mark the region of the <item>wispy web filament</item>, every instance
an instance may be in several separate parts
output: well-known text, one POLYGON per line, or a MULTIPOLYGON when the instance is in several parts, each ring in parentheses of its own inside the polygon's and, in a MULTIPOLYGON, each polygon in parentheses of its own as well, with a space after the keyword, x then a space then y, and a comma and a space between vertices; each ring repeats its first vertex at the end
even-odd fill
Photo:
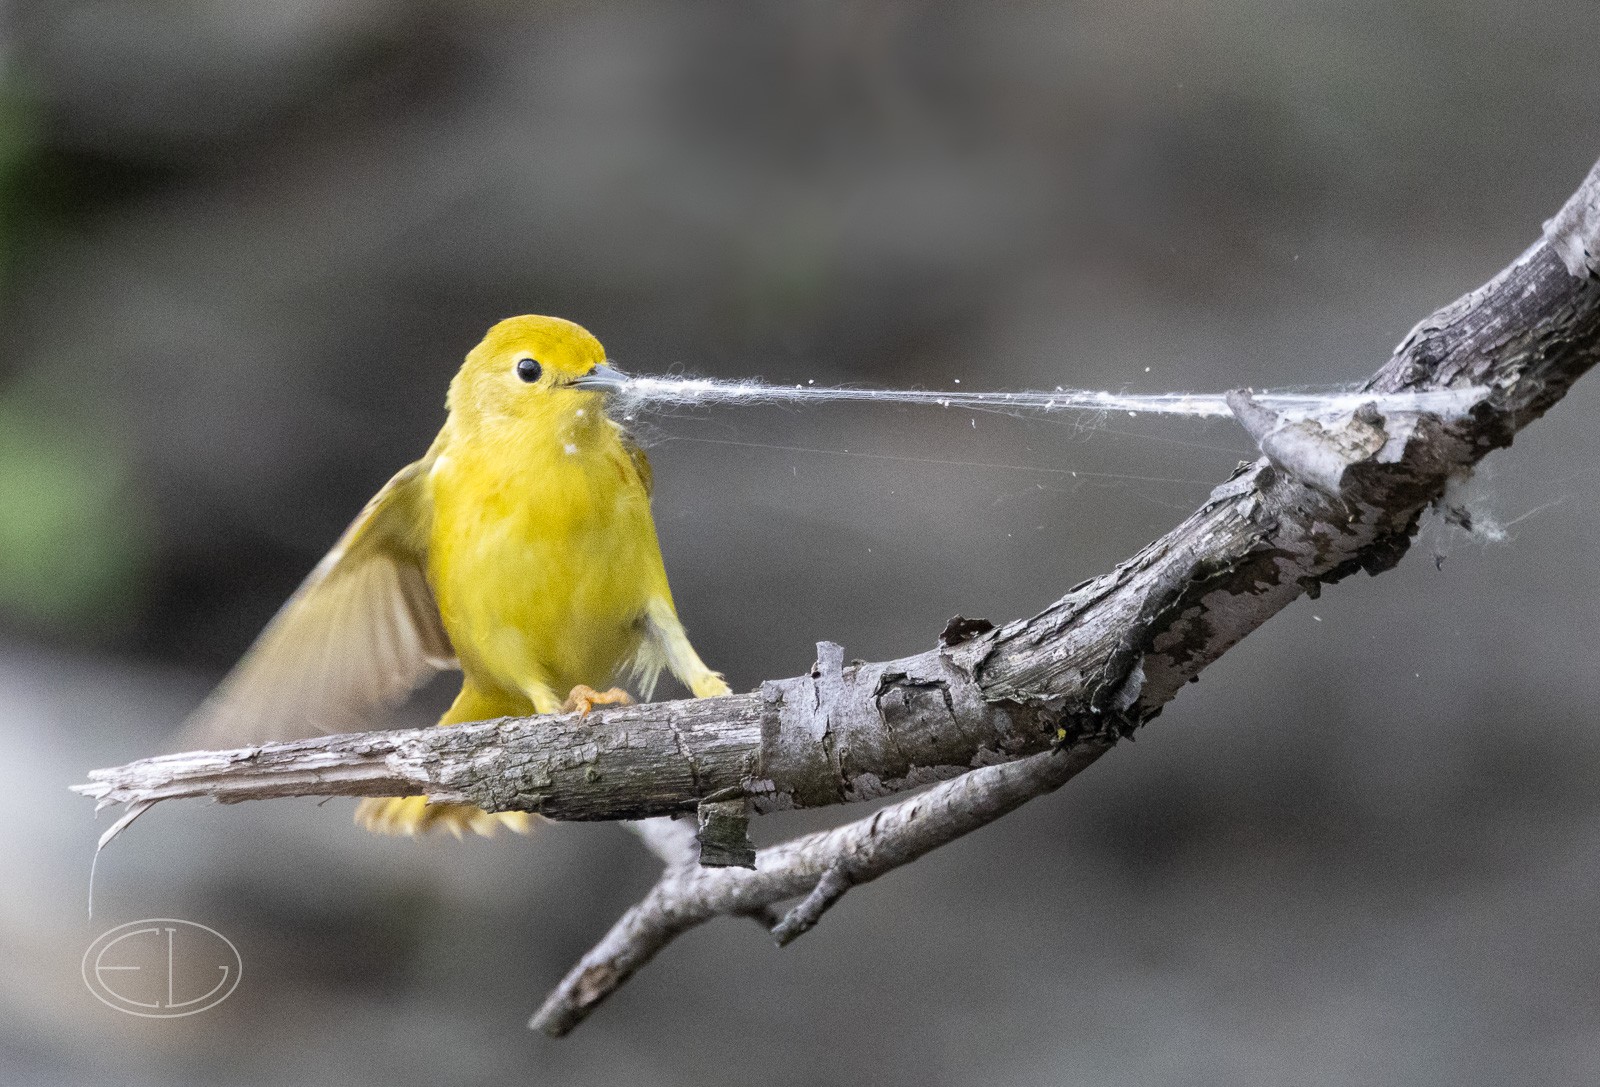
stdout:
MULTIPOLYGON (((851 402, 926 405, 953 408, 1022 413, 1102 413, 1112 411, 1200 418, 1228 418, 1232 414, 1223 395, 1175 392, 1147 394, 1060 388, 1050 391, 977 392, 960 390, 889 389, 852 386, 777 385, 755 380, 722 380, 705 378, 630 376, 619 392, 624 410, 721 405, 765 405, 851 402)), ((1426 412, 1449 416, 1465 411, 1488 395, 1488 389, 1476 388, 1406 393, 1379 393, 1352 389, 1321 393, 1300 392, 1254 393, 1255 402, 1291 419, 1340 414, 1371 404, 1384 411, 1426 412)))

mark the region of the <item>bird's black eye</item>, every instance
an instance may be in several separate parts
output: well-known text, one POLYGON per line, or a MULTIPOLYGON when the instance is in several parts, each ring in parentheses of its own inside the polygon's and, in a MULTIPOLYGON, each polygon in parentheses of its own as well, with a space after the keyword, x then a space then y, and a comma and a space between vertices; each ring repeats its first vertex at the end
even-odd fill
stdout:
POLYGON ((516 362, 516 373, 524 382, 531 383, 538 381, 542 374, 542 366, 538 361, 532 358, 522 358, 516 362))

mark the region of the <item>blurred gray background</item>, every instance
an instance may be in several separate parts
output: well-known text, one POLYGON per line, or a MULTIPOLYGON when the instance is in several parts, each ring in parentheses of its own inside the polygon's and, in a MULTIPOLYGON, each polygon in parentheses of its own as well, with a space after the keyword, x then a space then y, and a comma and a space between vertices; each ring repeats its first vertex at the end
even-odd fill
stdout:
MULTIPOLYGON (((654 865, 618 827, 555 826, 529 840, 391 842, 353 828, 348 801, 158 807, 102 856, 94 921, 83 912, 97 821, 66 788, 87 770, 155 752, 384 478, 427 446, 458 360, 495 319, 528 311, 582 321, 631 370, 968 388, 1089 387, 1151 391, 1348 382, 1372 371, 1411 324, 1514 258, 1600 155, 1592 2, 845 3, 527 4, 425 0, 170 0, 140 4, 27 1, 7 5, 0 65, 0 916, 0 1083, 36 1085, 477 1084, 1589 1084, 1600 1075, 1600 737, 1595 734, 1600 381, 1588 382, 1484 470, 1464 497, 1503 541, 1431 524, 1399 570, 1298 603, 1223 660, 1151 727, 1066 790, 847 899, 812 936, 779 953, 753 925, 725 921, 684 938, 566 1042, 523 1029, 546 989, 653 877, 654 865), (240 946, 245 982, 225 1005, 185 1020, 135 1020, 97 1004, 77 978, 83 948, 112 924, 157 915, 205 922, 240 946)), ((1025 420, 921 408, 693 411, 641 421, 657 468, 657 516, 681 611, 702 653, 740 689, 806 668, 819 637, 872 659, 924 649, 950 614, 1019 617, 1118 561, 1178 520, 1251 448, 1232 426, 1121 418, 1025 420)), ((768 840, 819 818, 762 825, 768 840)))

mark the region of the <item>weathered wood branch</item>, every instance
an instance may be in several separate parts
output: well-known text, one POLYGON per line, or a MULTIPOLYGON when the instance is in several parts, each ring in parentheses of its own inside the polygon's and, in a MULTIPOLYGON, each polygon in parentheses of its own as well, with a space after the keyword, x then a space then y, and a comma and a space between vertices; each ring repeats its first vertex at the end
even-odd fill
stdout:
MULTIPOLYGON (((1163 709, 1187 681, 1290 602, 1360 570, 1379 574, 1403 557, 1422 512, 1481 459, 1547 410, 1600 356, 1600 173, 1598 164, 1534 245, 1492 281, 1418 324, 1366 387, 1375 392, 1462 390, 1463 410, 1443 413, 1368 409, 1288 424, 1241 392, 1230 403, 1266 455, 1217 488, 1197 512, 1112 572, 1078 586, 1037 616, 995 628, 979 621, 953 621, 936 649, 894 662, 846 664, 841 648, 824 642, 812 672, 720 699, 601 709, 582 722, 572 716, 504 720, 454 728, 356 734, 225 752, 164 756, 94 773, 80 790, 107 803, 142 805, 173 797, 206 796, 226 802, 289 795, 388 795, 415 793, 567 819, 632 819, 686 813, 706 804, 748 803, 755 812, 874 799, 935 781, 943 784, 856 822, 759 852, 754 870, 669 863, 661 881, 566 977, 534 1022, 562 1034, 677 934, 718 914, 766 917, 778 901, 806 896, 774 929, 783 940, 804 933, 841 894, 1056 787, 1163 709)), ((682 841, 687 828, 658 823, 649 841, 682 841)))

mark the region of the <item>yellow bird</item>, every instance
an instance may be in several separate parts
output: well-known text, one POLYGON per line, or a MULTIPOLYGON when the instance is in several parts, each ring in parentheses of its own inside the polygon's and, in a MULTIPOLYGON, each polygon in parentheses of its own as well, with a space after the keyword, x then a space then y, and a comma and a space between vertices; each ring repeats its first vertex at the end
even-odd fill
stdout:
MULTIPOLYGON (((437 671, 457 667, 465 674, 460 692, 439 725, 575 709, 628 698, 622 690, 595 691, 623 679, 648 699, 663 668, 701 698, 728 693, 728 686, 694 651, 676 614, 650 510, 652 475, 646 455, 605 412, 604 397, 625 379, 606 364, 604 348, 586 329, 563 319, 525 315, 500 321, 471 352, 449 387, 446 423, 424 457, 398 472, 377 494, 186 727, 186 739, 197 746, 229 746, 363 728, 437 671)), ((490 835, 501 825, 526 832, 531 817, 409 797, 363 800, 356 821, 374 831, 415 835, 436 828, 490 835)))

